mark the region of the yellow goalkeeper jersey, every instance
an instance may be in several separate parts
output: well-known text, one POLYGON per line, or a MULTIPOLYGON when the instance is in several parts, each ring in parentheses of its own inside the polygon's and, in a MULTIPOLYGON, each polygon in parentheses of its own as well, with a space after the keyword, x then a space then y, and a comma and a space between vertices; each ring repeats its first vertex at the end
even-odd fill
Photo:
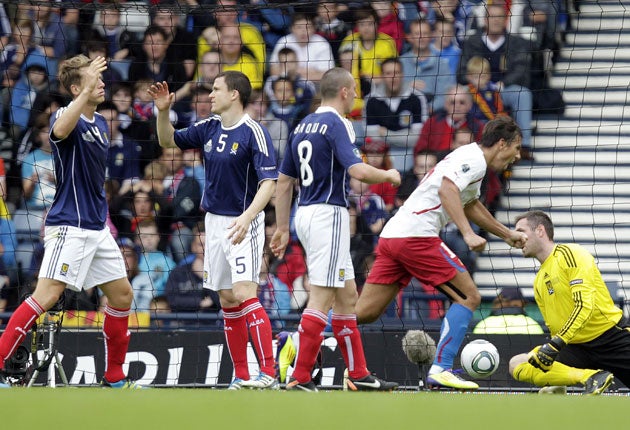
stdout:
POLYGON ((578 244, 557 244, 551 254, 542 264, 535 278, 534 285, 535 299, 553 336, 559 336, 567 343, 583 343, 595 339, 620 321, 623 312, 614 304, 593 257, 588 251, 578 244))

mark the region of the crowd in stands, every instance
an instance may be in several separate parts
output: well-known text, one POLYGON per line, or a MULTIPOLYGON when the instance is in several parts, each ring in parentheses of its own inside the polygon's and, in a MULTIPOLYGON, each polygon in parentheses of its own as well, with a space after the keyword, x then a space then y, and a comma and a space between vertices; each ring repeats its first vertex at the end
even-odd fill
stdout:
MULTIPOLYGON (((126 258, 137 311, 220 312, 217 294, 202 289, 203 215, 199 208, 205 180, 200 153, 158 147, 155 126, 155 109, 146 88, 155 81, 167 81, 176 98, 169 116, 175 128, 187 127, 211 115, 208 98, 214 78, 222 71, 239 70, 248 76, 255 91, 246 112, 269 129, 279 160, 283 158, 291 130, 318 105, 318 82, 324 72, 334 66, 345 67, 356 79, 359 94, 350 117, 365 161, 381 169, 396 168, 405 176, 400 188, 350 182, 352 252, 359 287, 371 265, 376 238, 386 222, 412 192, 425 173, 457 146, 477 140, 486 122, 498 115, 512 115, 524 132, 522 160, 533 162, 532 117, 545 102, 549 74, 561 48, 563 0, 461 0, 342 2, 323 0, 297 3, 256 0, 151 0, 133 3, 135 10, 122 0, 102 0, 91 8, 64 1, 43 0, 35 2, 12 2, 0 4, 0 124, 12 141, 11 155, 0 168, 0 311, 11 311, 34 282, 41 253, 41 222, 54 196, 55 182, 49 137, 49 116, 71 99, 56 79, 56 68, 62 59, 82 52, 91 58, 104 55, 111 65, 103 76, 108 98, 97 110, 110 123, 110 155, 106 187, 110 210, 108 223, 126 258), (23 237, 16 231, 17 213, 40 221, 29 226, 32 235, 23 237), (130 25, 131 18, 148 18, 145 26, 130 25)), ((276 320, 300 311, 306 301, 309 286, 303 251, 296 239, 282 261, 269 254, 261 278, 260 300, 276 320)), ((507 179, 489 171, 482 189, 482 200, 494 212, 507 179)), ((456 228, 443 230, 443 238, 474 273, 476 255, 468 250, 456 228)), ((72 305, 85 310, 99 309, 99 296, 82 293, 83 297, 69 297, 72 305)), ((272 205, 267 210, 267 226, 273 232, 275 217, 272 205)))

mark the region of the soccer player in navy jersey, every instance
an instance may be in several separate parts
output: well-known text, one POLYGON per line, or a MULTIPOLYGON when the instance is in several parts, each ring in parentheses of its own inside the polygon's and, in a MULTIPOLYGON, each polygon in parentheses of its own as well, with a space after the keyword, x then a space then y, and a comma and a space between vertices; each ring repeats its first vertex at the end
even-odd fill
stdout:
POLYGON ((205 186, 201 207, 206 213, 205 220, 206 239, 204 260, 204 287, 218 291, 223 312, 226 341, 234 364, 235 378, 228 388, 237 390, 243 387, 271 389, 280 388, 276 379, 272 343, 272 331, 269 317, 257 298, 257 292, 265 238, 263 210, 275 192, 277 176, 276 154, 267 129, 252 119, 244 111, 251 94, 251 83, 242 72, 228 71, 217 76, 209 96, 213 115, 187 128, 175 131, 169 120, 168 110, 174 99, 174 93, 169 93, 167 82, 157 82, 149 89, 158 110, 157 127, 159 142, 162 147, 179 147, 183 149, 202 149, 204 157, 205 186), (260 375, 250 380, 247 358, 247 346, 249 335, 256 351, 260 366, 260 375))
POLYGON ((320 83, 322 102, 319 108, 300 122, 290 136, 290 143, 280 170, 276 199, 277 229, 272 238, 271 249, 281 259, 288 244, 291 200, 294 184, 298 182, 300 191, 295 221, 296 231, 306 253, 311 289, 308 304, 302 315, 299 328, 299 343, 294 372, 286 388, 307 391, 318 391, 310 376, 322 341, 322 332, 327 323, 327 313, 332 308, 332 329, 348 369, 348 387, 352 390, 391 390, 397 387, 396 383, 384 381, 372 375, 367 368, 360 333, 357 327, 355 305, 358 297, 350 252, 350 224, 348 208, 349 176, 367 183, 389 182, 397 187, 401 182, 400 173, 395 169, 381 170, 364 163, 355 144, 355 136, 351 123, 343 117, 351 111, 356 95, 356 84, 351 74, 343 68, 332 68, 325 73, 320 83))
POLYGON ((35 291, 14 312, 0 341, 0 369, 15 350, 38 317, 56 304, 66 287, 78 291, 98 286, 107 298, 103 328, 105 343, 106 366, 102 386, 118 388, 138 388, 137 384, 127 380, 122 368, 129 344, 128 317, 133 296, 122 254, 106 223, 107 207, 104 187, 107 156, 110 144, 107 122, 96 110, 98 104, 104 101, 105 93, 102 74, 107 68, 105 59, 98 56, 93 61, 82 55, 70 58, 61 64, 59 72, 59 80, 73 97, 73 101, 53 114, 50 123, 50 140, 53 153, 56 182, 56 193, 45 222, 45 251, 35 291))

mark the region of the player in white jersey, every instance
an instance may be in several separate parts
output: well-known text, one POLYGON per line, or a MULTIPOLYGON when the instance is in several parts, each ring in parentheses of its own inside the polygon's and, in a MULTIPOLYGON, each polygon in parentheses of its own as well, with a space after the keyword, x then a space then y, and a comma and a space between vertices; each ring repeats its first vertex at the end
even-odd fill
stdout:
POLYGON ((128 317, 133 296, 122 255, 106 224, 107 208, 104 187, 107 156, 110 144, 108 127, 104 118, 96 112, 97 105, 104 101, 105 92, 101 74, 107 69, 105 58, 99 57, 91 60, 81 54, 62 62, 59 73, 60 81, 73 97, 73 102, 52 114, 50 138, 55 166, 56 190, 55 198, 46 218, 44 243, 45 249, 36 289, 14 312, 0 341, 0 370, 38 317, 56 304, 66 288, 78 291, 96 286, 100 288, 107 298, 103 328, 105 343, 106 366, 102 386, 118 388, 139 388, 126 378, 122 368, 129 344, 128 317))
POLYGON ((356 302, 357 293, 350 253, 350 228, 347 196, 349 175, 366 183, 390 182, 397 187, 400 183, 400 173, 394 169, 380 170, 362 162, 360 155, 354 144, 355 137, 351 124, 343 116, 351 111, 356 94, 356 83, 349 72, 341 68, 332 68, 325 73, 320 83, 322 102, 320 107, 301 121, 290 136, 290 143, 281 167, 276 200, 277 229, 271 240, 271 249, 281 259, 288 244, 291 199, 295 182, 299 184, 300 192, 295 222, 298 237, 305 248, 311 288, 309 300, 298 327, 299 342, 294 373, 286 388, 307 391, 318 391, 310 375, 323 339, 321 334, 327 322, 327 312, 333 307, 331 325, 349 372, 348 385, 351 390, 392 390, 399 384, 384 381, 370 374, 367 368, 360 334, 358 330, 354 306, 356 302))
POLYGON ((210 97, 212 116, 187 128, 175 131, 169 120, 169 109, 175 94, 169 93, 166 81, 153 84, 149 90, 158 109, 157 124, 159 142, 162 147, 179 147, 183 149, 200 149, 204 152, 205 184, 201 207, 206 212, 205 221, 206 239, 204 257, 204 287, 218 291, 223 312, 226 341, 234 365, 235 377, 229 388, 238 390, 242 387, 275 389, 279 388, 275 375, 271 325, 268 315, 258 299, 257 294, 265 238, 263 210, 275 191, 277 175, 276 155, 267 128, 252 120, 244 111, 251 94, 251 83, 242 72, 228 71, 216 77, 210 97), (260 364, 260 375, 250 380, 247 357, 247 344, 250 336, 260 364))
POLYGON ((440 239, 439 231, 451 219, 462 233, 463 238, 470 249, 479 252, 485 248, 487 240, 473 232, 470 222, 499 237, 512 246, 522 248, 528 238, 523 233, 511 230, 496 220, 479 200, 481 183, 488 167, 500 173, 520 158, 522 132, 510 117, 499 117, 486 123, 480 142, 457 148, 427 173, 410 197, 383 229, 376 250, 376 259, 357 304, 357 316, 360 323, 373 321, 378 318, 401 289, 407 286, 412 277, 443 292, 453 302, 444 318, 434 361, 429 371, 428 385, 462 389, 475 389, 479 386, 471 381, 465 381, 452 371, 453 361, 465 336, 470 320, 481 299, 474 281, 460 260, 440 239))

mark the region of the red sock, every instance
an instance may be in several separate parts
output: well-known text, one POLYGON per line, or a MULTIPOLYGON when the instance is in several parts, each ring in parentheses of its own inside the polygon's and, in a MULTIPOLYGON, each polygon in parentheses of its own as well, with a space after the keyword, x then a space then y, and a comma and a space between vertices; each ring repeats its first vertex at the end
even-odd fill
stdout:
POLYGON ((345 362, 348 369, 349 376, 354 379, 360 379, 370 374, 367 367, 360 333, 357 326, 356 315, 352 314, 332 314, 332 324, 333 332, 345 362))
POLYGON ((250 380, 247 358, 247 350, 248 336, 246 316, 242 311, 242 303, 239 307, 223 308, 224 322, 224 331, 229 352, 231 356, 236 377, 245 380, 250 380))
POLYGON ((299 335, 299 345, 293 377, 300 383, 306 383, 311 380, 312 372, 323 338, 322 333, 327 323, 327 315, 315 309, 304 309, 298 329, 299 335))
POLYGON ((275 368, 272 341, 272 330, 270 321, 268 315, 257 298, 251 298, 241 304, 248 324, 251 341, 257 354, 261 372, 271 376, 275 376, 275 368))
POLYGON ((125 378, 122 367, 124 363, 130 339, 130 333, 128 329, 128 324, 130 309, 118 309, 107 305, 104 312, 103 332, 105 340, 105 347, 106 365, 104 377, 108 382, 117 382, 125 378))
POLYGON ((16 310, 11 317, 3 334, 0 338, 0 369, 4 368, 4 361, 12 355, 17 347, 21 344, 25 336, 31 328, 37 318, 46 311, 31 297, 28 297, 16 310))

